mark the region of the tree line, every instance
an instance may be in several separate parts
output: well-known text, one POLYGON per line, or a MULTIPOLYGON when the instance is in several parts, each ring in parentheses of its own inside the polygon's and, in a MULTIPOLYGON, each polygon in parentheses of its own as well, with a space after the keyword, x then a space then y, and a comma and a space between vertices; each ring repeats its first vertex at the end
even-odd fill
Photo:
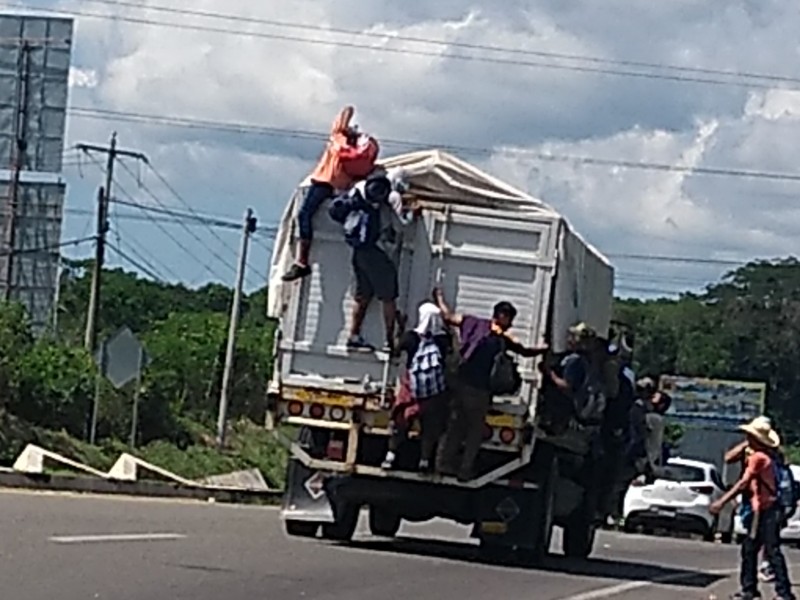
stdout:
MULTIPOLYGON (((198 432, 210 430, 216 418, 232 290, 214 283, 195 289, 150 281, 118 268, 104 271, 98 327, 100 340, 127 325, 143 343, 150 360, 143 376, 140 396, 138 438, 143 445, 160 439, 184 446, 196 440, 198 432)), ((0 305, 0 409, 34 426, 65 432, 74 438, 86 439, 95 391, 97 367, 93 358, 82 346, 90 286, 91 261, 68 262, 62 276, 55 331, 34 339, 25 311, 17 304, 0 305)), ((274 324, 266 318, 266 289, 245 296, 235 358, 229 417, 233 420, 244 418, 263 423, 267 383, 270 373, 274 324)), ((118 391, 108 382, 102 380, 98 421, 98 440, 127 440, 130 431, 133 384, 118 391)))
MULTIPOLYGON (((767 411, 779 420, 784 432, 800 431, 800 404, 796 400, 800 386, 800 263, 795 258, 748 264, 734 271, 699 294, 683 294, 679 298, 648 300, 625 299, 615 301, 615 317, 635 330, 635 367, 638 375, 678 374, 727 379, 763 381, 769 385, 767 411)), ((126 325, 143 341, 150 359, 142 381, 139 428, 140 443, 161 441, 185 446, 212 430, 216 416, 232 290, 216 283, 196 289, 146 280, 118 268, 104 272, 99 327, 101 338, 126 325)), ((0 305, 0 411, 32 425, 85 439, 95 388, 96 364, 82 346, 90 283, 91 261, 68 262, 61 283, 56 331, 35 340, 22 307, 12 304, 0 305)), ((236 352, 230 418, 263 423, 267 383, 270 377, 275 324, 266 318, 266 292, 265 288, 245 297, 236 352)), ((127 440, 130 429, 132 389, 117 390, 103 381, 98 426, 99 440, 127 440)))
POLYGON ((635 365, 638 375, 675 374, 716 378, 765 382, 768 386, 766 410, 779 424, 782 429, 796 444, 800 421, 800 368, 800 263, 795 257, 777 260, 752 262, 732 271, 701 293, 681 295, 678 299, 639 300, 631 299, 615 301, 615 317, 632 326, 636 332, 635 365))

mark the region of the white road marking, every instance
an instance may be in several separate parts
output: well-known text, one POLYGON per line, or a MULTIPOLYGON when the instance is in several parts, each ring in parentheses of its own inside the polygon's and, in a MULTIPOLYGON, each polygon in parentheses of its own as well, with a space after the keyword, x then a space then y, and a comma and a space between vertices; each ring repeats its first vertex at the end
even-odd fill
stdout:
MULTIPOLYGON (((661 584, 667 584, 691 576, 691 573, 677 573, 642 581, 633 581, 591 590, 566 597, 560 600, 600 600, 616 596, 643 588, 661 584)), ((713 575, 724 576, 733 574, 738 572, 738 569, 728 569, 715 571, 698 573, 698 575, 713 575)))
POLYGON ((52 542, 62 544, 101 543, 122 542, 155 541, 177 540, 187 538, 185 534, 169 533, 141 533, 139 534, 108 534, 86 535, 62 536, 52 536, 48 539, 52 542))

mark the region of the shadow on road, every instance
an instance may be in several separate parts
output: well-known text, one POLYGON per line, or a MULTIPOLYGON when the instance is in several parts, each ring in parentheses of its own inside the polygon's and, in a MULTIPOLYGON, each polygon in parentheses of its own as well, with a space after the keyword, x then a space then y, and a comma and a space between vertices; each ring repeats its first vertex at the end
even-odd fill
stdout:
POLYGON ((723 579, 724 575, 716 575, 694 570, 643 563, 602 559, 576 560, 557 555, 547 557, 540 566, 528 566, 506 561, 501 562, 484 560, 477 545, 449 541, 400 537, 393 540, 373 540, 355 541, 345 546, 352 549, 395 554, 422 556, 466 562, 485 564, 497 569, 534 570, 578 576, 612 579, 616 581, 656 581, 670 585, 694 588, 705 588, 723 579))

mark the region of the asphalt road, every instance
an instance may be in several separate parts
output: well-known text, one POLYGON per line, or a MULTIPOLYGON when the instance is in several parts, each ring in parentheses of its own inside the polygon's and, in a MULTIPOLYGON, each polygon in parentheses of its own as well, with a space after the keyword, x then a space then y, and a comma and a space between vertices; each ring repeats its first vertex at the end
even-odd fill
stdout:
POLYGON ((608 533, 601 535, 595 560, 581 563, 554 556, 539 570, 480 564, 464 530, 444 523, 404 528, 398 540, 372 538, 362 531, 350 546, 285 538, 277 510, 267 508, 151 500, 0 492, 0 597, 18 600, 161 600, 252 600, 256 599, 353 600, 402 597, 417 600, 465 600, 475 598, 500 598, 504 600, 626 600, 724 597, 735 588, 736 548, 688 540, 677 540, 608 533))

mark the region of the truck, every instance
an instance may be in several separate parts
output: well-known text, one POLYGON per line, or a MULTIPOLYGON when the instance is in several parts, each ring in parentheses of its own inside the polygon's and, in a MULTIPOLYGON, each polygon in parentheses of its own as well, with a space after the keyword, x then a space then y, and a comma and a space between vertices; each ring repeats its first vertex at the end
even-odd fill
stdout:
MULTIPOLYGON (((485 421, 483 446, 476 462, 477 474, 469 481, 416 471, 419 450, 414 431, 398 457, 397 469, 382 470, 389 432, 390 413, 402 362, 382 351, 351 353, 346 346, 352 301, 350 254, 339 227, 322 208, 316 216, 311 275, 300 282, 286 283, 280 278, 292 262, 295 237, 295 212, 309 182, 303 181, 286 207, 276 237, 270 269, 269 314, 279 322, 274 349, 274 368, 268 394, 268 424, 290 448, 282 515, 287 535, 345 541, 353 536, 362 508, 367 508, 371 534, 393 537, 402 523, 442 518, 470 526, 482 552, 537 562, 548 552, 554 526, 563 527, 564 553, 577 558, 591 554, 597 522, 589 509, 592 473, 590 445, 599 427, 571 422, 552 428, 544 415, 564 413, 548 405, 539 357, 518 360, 523 385, 514 397, 496 397, 485 421)), ((412 316, 437 286, 457 313, 490 317, 493 305, 502 299, 512 302, 519 311, 511 333, 526 346, 548 343, 555 354, 565 351, 567 330, 580 321, 607 336, 612 310, 614 271, 608 260, 577 233, 560 213, 540 200, 443 151, 426 150, 384 159, 384 169, 401 169, 409 189, 404 196, 422 212, 410 225, 393 224, 382 243, 398 267, 400 294, 398 309, 412 316)), ((367 340, 384 340, 380 304, 374 302, 367 316, 363 333, 367 340)))

